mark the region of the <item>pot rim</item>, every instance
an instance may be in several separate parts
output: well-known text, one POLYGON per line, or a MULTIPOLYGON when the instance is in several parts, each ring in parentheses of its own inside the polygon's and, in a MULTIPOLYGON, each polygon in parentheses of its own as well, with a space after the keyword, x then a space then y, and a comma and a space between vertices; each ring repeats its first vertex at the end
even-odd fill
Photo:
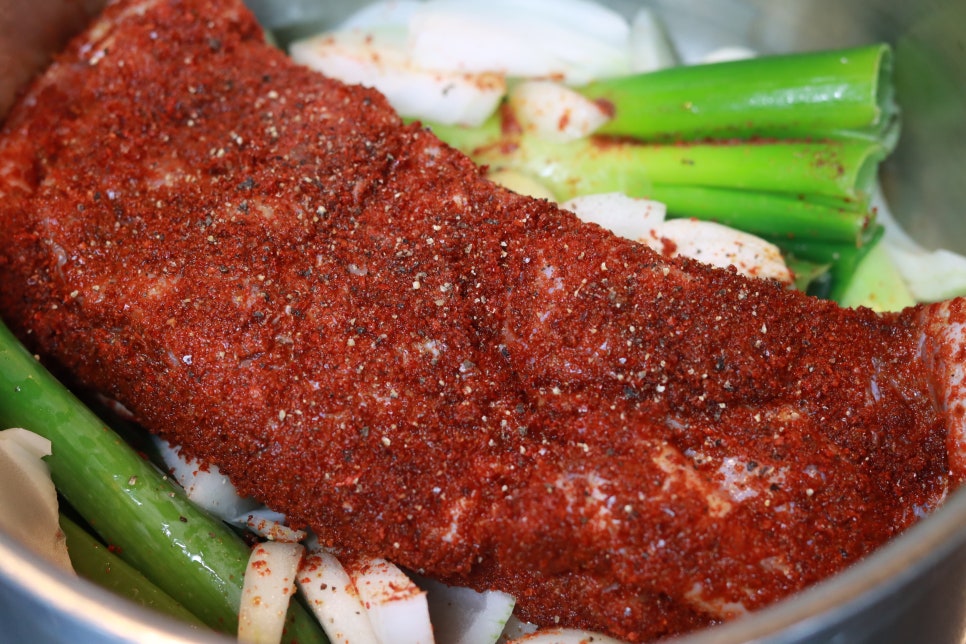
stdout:
MULTIPOLYGON (((799 641, 841 624, 899 590, 937 565, 966 542, 966 488, 953 494, 933 513, 851 567, 788 598, 732 622, 684 636, 677 640, 681 644, 720 644, 779 638, 783 641, 799 641)), ((8 535, 0 531, 0 582, 44 608, 55 619, 71 624, 83 624, 112 642, 154 642, 158 644, 224 644, 231 640, 218 634, 202 632, 163 614, 147 609, 79 577, 71 576, 39 557, 8 535)))

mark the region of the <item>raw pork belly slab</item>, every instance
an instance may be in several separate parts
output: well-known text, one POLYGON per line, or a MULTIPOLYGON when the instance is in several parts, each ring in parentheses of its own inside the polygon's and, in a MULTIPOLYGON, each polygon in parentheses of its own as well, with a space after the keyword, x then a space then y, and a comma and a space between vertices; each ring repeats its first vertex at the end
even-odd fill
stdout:
POLYGON ((267 44, 252 16, 235 0, 114 3, 28 91, 6 122, 0 142, 0 312, 16 333, 46 360, 127 406, 146 427, 222 468, 244 493, 256 496, 346 555, 379 556, 448 582, 512 592, 525 620, 586 628, 640 641, 725 621, 801 589, 856 561, 933 509, 961 479, 963 303, 956 301, 885 316, 839 308, 766 282, 656 254, 542 201, 515 195, 490 183, 470 161, 416 125, 405 126, 375 91, 340 84, 294 64, 267 44))

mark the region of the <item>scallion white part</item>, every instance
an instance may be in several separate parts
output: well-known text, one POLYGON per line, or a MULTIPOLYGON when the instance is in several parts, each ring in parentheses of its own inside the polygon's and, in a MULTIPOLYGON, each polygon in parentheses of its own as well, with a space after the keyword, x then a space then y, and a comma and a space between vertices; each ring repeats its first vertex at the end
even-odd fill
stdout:
POLYGON ((251 553, 244 578, 239 616, 238 640, 246 644, 276 644, 281 641, 289 603, 296 590, 296 577, 304 551, 302 544, 268 541, 255 546, 251 553))
POLYGON ((66 539, 59 525, 58 503, 56 491, 47 465, 42 459, 51 454, 51 441, 23 428, 11 428, 0 432, 0 529, 46 560, 65 570, 73 572, 66 546, 66 539))

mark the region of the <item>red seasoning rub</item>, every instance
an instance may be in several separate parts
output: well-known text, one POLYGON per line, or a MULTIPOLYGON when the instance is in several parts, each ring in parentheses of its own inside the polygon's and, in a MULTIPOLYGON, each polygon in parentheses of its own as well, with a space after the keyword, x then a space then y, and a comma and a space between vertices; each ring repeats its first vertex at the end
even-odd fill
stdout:
POLYGON ((765 282, 654 253, 540 201, 518 196, 489 183, 468 160, 417 126, 404 126, 376 92, 342 85, 299 67, 265 44, 254 20, 236 0, 117 3, 63 55, 9 116, 0 144, 0 314, 35 351, 130 408, 145 426, 217 465, 238 485, 343 552, 383 557, 441 580, 513 593, 522 619, 599 630, 639 641, 720 622, 779 599, 844 568, 930 512, 960 480, 961 436, 961 301, 884 316, 838 308, 765 282))

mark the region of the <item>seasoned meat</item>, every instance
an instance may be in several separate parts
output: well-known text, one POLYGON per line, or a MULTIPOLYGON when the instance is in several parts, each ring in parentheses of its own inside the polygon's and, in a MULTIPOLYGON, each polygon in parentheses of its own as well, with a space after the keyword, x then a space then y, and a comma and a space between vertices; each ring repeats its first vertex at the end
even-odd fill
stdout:
POLYGON ((783 597, 850 565, 936 507, 962 474, 962 301, 881 316, 836 305, 683 259, 669 260, 542 201, 515 195, 488 182, 471 162, 417 125, 404 125, 376 92, 322 78, 265 44, 256 22, 236 0, 155 0, 115 4, 38 80, 8 118, 0 140, 0 315, 42 357, 128 407, 146 427, 220 467, 243 493, 256 496, 346 555, 380 556, 444 581, 511 592, 524 620, 588 628, 639 641, 720 622, 783 597))

